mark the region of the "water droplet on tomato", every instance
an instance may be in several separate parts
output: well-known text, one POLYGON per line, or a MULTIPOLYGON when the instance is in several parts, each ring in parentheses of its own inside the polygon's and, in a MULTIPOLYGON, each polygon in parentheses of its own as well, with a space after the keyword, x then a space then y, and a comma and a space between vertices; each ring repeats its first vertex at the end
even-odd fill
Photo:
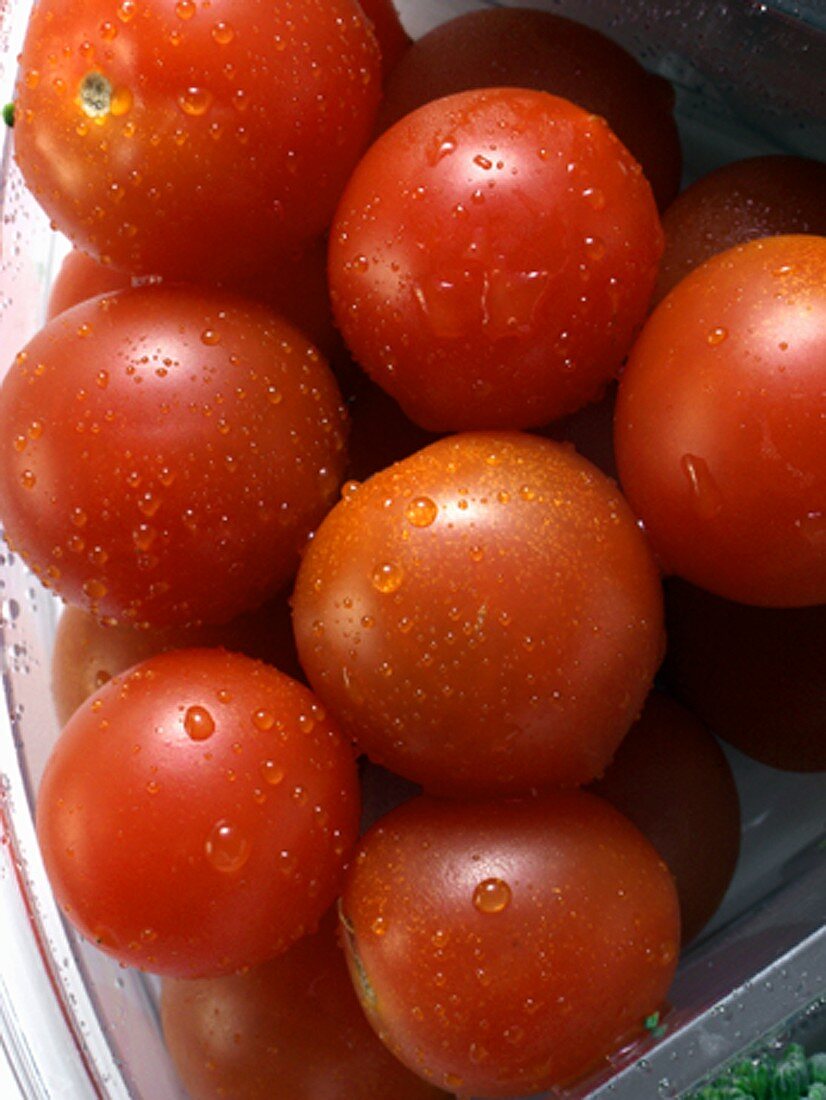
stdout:
POLYGON ((681 460, 681 469, 688 481, 691 494, 691 499, 694 510, 699 517, 706 520, 713 519, 721 512, 723 505, 723 499, 719 488, 710 471, 707 463, 703 458, 690 454, 684 454, 681 460))
POLYGON ((185 114, 195 117, 204 115, 211 105, 213 98, 212 93, 207 90, 193 86, 188 88, 177 97, 178 106, 185 114))
POLYGON ((277 786, 284 780, 284 769, 273 760, 265 760, 261 766, 261 773, 265 782, 270 786, 277 786))
POLYGON ((414 527, 423 528, 431 526, 437 517, 438 513, 438 506, 431 498, 423 496, 415 498, 408 503, 405 512, 406 519, 414 527))
POLYGON ((377 565, 372 573, 372 584, 376 590, 384 594, 390 594, 398 590, 404 581, 404 573, 401 567, 394 563, 390 562, 377 565))
POLYGON ((222 20, 215 24, 211 32, 212 37, 217 44, 224 45, 229 44, 233 39, 235 35, 233 27, 227 22, 222 20))
POLYGON ((584 240, 585 250, 587 255, 594 260, 600 260, 606 255, 606 246, 605 242, 602 238, 593 236, 586 236, 584 240))
POLYGON ((20 478, 21 485, 26 489, 30 490, 35 487, 37 481, 36 476, 32 470, 27 469, 22 471, 20 478))
POLYGON ((473 904, 479 912, 486 914, 497 914, 505 910, 510 903, 512 895, 509 885, 503 880, 496 878, 491 878, 483 881, 476 886, 473 895, 473 904))
POLYGON ((237 827, 225 820, 219 820, 213 827, 205 844, 206 857, 214 869, 224 874, 238 872, 247 862, 251 852, 249 841, 237 827))
POLYGON ((100 580, 96 578, 92 578, 83 583, 83 591, 90 600, 95 601, 102 599, 107 594, 108 590, 107 586, 100 580))
POLYGON ((215 729, 215 724, 210 712, 201 706, 193 705, 186 709, 183 722, 185 733, 194 741, 205 741, 212 735, 215 729))
POLYGON ((117 17, 124 23, 129 23, 136 13, 136 0, 121 0, 116 9, 117 17))
POLYGON ((709 331, 707 335, 707 343, 711 346, 717 346, 724 342, 728 336, 728 331, 725 327, 717 326, 709 331))
POLYGON ((376 936, 381 937, 385 935, 387 931, 387 922, 385 917, 381 916, 377 916, 373 921, 371 925, 371 929, 376 936))
POLYGON ((582 196, 594 210, 600 211, 606 206, 606 199, 604 193, 601 189, 594 187, 588 187, 582 190, 582 196))
POLYGON ((193 0, 177 0, 175 7, 176 16, 183 20, 189 20, 196 14, 196 6, 193 0))
POLYGON ((255 711, 252 716, 252 723, 258 731, 266 732, 273 728, 275 721, 275 716, 269 711, 263 708, 255 711))

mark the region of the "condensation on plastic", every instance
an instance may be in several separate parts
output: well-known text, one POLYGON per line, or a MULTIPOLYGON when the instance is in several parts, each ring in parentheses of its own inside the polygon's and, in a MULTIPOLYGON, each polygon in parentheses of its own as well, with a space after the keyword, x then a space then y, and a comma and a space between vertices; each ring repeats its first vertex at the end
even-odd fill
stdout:
MULTIPOLYGON (((4 705, 0 707, 0 1079, 3 1100, 12 1100, 14 1088, 24 1100, 126 1100, 179 1100, 183 1095, 159 1037, 155 981, 121 967, 82 941, 65 924, 48 888, 34 835, 33 799, 48 752, 58 732, 49 692, 49 655, 59 609, 13 554, 0 549, 0 652, 4 705)), ((778 1044, 792 1037, 826 1045, 826 827, 826 775, 789 775, 758 765, 730 749, 745 821, 742 854, 733 883, 712 925, 683 959, 672 990, 665 1034, 616 1053, 603 1070, 573 1088, 552 1094, 563 1100, 650 1100, 679 1097, 758 1041, 778 1044)), ((826 9, 821 3, 684 0, 526 0, 525 5, 565 14, 606 31, 676 85, 688 180, 724 162, 750 155, 783 151, 815 155, 826 147, 826 9)), ((6 134, 0 170, 0 374, 41 323, 49 280, 65 247, 26 192, 10 154, 11 139, 6 134)), ((10 96, 29 5, 28 0, 0 0, 0 98, 10 96)), ((399 0, 404 22, 412 35, 481 4, 465 0, 399 0)))

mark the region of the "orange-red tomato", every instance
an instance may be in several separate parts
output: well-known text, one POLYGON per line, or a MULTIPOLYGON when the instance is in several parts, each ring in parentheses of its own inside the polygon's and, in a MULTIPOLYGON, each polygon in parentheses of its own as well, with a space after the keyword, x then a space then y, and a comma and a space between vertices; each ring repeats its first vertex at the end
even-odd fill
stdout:
POLYGON ((380 57, 374 34, 356 0, 213 0, 207 7, 190 0, 83 0, 41 0, 32 7, 15 94, 15 155, 29 187, 55 223, 78 246, 107 263, 138 275, 161 275, 207 281, 251 270, 262 270, 325 231, 342 188, 370 135, 380 95, 380 57))
POLYGON ((346 416, 335 381, 315 347, 266 307, 223 292, 180 286, 134 288, 83 303, 53 319, 18 356, 0 388, 0 510, 8 536, 46 583, 67 601, 85 607, 100 617, 159 627, 202 621, 221 622, 262 603, 292 578, 305 538, 335 499, 345 462, 346 416))
POLYGON ((523 87, 559 95, 606 119, 607 123, 643 167, 661 210, 676 196, 680 184, 682 161, 679 135, 673 111, 674 91, 665 79, 645 71, 630 53, 595 29, 548 11, 495 8, 470 12, 439 25, 418 40, 399 63, 388 82, 379 114, 379 128, 383 130, 413 110, 439 97, 482 87, 523 87))
POLYGON ((780 236, 749 242, 712 258, 682 281, 650 317, 621 378, 616 413, 616 455, 622 486, 666 569, 729 600, 768 606, 804 606, 826 602, 826 475, 824 359, 826 352, 826 237, 780 236))
POLYGON ((826 616, 826 606, 788 609, 756 608, 728 601, 671 577, 666 586, 666 608, 669 645, 663 672, 669 687, 720 736, 749 756, 776 769, 805 772, 826 771, 826 616))
POLYGON ((424 105, 381 136, 358 165, 344 193, 330 233, 330 285, 335 315, 354 358, 400 405, 413 422, 433 431, 538 427, 595 399, 618 369, 647 310, 662 246, 661 228, 651 191, 637 164, 602 119, 548 93, 508 88, 464 92, 424 105))
POLYGON ((287 597, 282 594, 258 608, 222 625, 203 626, 191 629, 141 630, 125 625, 107 625, 80 608, 66 607, 58 623, 52 654, 52 689, 58 721, 63 726, 80 704, 113 677, 155 654, 172 649, 218 646, 262 660, 296 679, 303 679, 295 648, 287 597))
POLYGON ((826 234, 826 164, 796 156, 761 156, 734 162, 718 169, 699 179, 680 194, 662 215, 666 242, 653 300, 657 303, 687 274, 713 255, 749 240, 780 234, 826 234))
POLYGON ((300 1100, 436 1100, 447 1095, 404 1068, 378 1039, 359 1007, 337 935, 338 920, 334 909, 322 921, 318 931, 301 939, 282 955, 246 972, 212 979, 190 980, 165 979, 161 989, 161 1018, 166 1045, 191 1100, 273 1100, 274 1096, 300 1100))
POLYGON ((374 760, 434 791, 505 794, 548 785, 584 783, 601 773, 643 704, 662 653, 662 597, 659 576, 647 545, 616 486, 569 447, 521 433, 470 433, 442 439, 362 483, 346 487, 344 498, 319 526, 304 556, 293 596, 295 631, 302 666, 318 695, 374 760))
POLYGON ((340 908, 352 975, 364 1009, 379 1034, 403 1062, 433 1082, 467 1096, 515 1096, 561 1084, 587 1070, 622 1041, 641 1033, 644 1018, 660 1008, 676 966, 680 932, 677 895, 667 868, 643 834, 608 803, 579 790, 534 799, 461 802, 419 797, 394 810, 363 837, 349 870, 340 908))
POLYGON ((735 782, 725 755, 708 729, 696 717, 668 696, 657 691, 649 697, 641 715, 622 742, 603 776, 591 785, 592 792, 606 799, 636 824, 656 848, 674 876, 680 902, 682 938, 684 943, 691 942, 716 911, 734 873, 740 846, 740 808, 735 782))
POLYGON ((357 834, 359 811, 358 782, 351 748, 307 688, 263 663, 218 649, 187 649, 156 655, 108 683, 73 714, 52 751, 37 798, 37 833, 49 880, 62 910, 84 936, 125 964, 176 977, 201 977, 231 972, 274 956, 315 926, 339 892, 344 864, 357 834))

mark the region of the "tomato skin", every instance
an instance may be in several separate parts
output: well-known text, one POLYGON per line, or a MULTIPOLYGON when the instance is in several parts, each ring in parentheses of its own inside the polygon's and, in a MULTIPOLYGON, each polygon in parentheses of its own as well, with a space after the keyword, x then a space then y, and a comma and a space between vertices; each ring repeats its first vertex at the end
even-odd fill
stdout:
POLYGON ((469 433, 440 440, 350 490, 319 526, 302 560, 293 596, 294 623, 300 660, 313 688, 371 759, 435 792, 457 794, 518 793, 538 786, 583 784, 602 771, 643 704, 663 652, 661 583, 648 547, 614 484, 567 446, 520 433, 469 433))
POLYGON ((645 171, 661 210, 676 197, 681 181, 682 156, 674 112, 674 91, 665 79, 645 71, 632 55, 596 29, 548 11, 495 8, 468 12, 439 25, 417 40, 388 80, 377 123, 382 131, 426 102, 458 92, 483 87, 515 87, 535 89, 563 97, 604 118, 645 171))
POLYGON ((171 976, 196 977, 226 973, 273 957, 315 924, 338 893, 344 862, 357 835, 359 806, 358 785, 351 749, 306 688, 263 663, 220 650, 198 649, 164 653, 111 680, 73 715, 56 744, 45 771, 37 800, 37 833, 49 880, 60 906, 81 933, 124 964, 171 976))
POLYGON ((333 502, 344 467, 346 415, 333 377, 312 344, 264 307, 221 292, 166 286, 137 288, 81 304, 55 318, 19 354, 0 391, 0 509, 9 538, 58 595, 105 618, 160 627, 201 621, 222 622, 266 600, 290 579, 306 536, 333 502))
POLYGON ((741 819, 737 788, 726 757, 713 736, 692 713, 661 691, 651 693, 639 718, 623 740, 603 776, 591 785, 591 792, 607 800, 632 821, 653 844, 673 874, 680 901, 682 939, 685 944, 695 938, 719 907, 733 874, 739 856, 741 819))
POLYGON ((662 216, 666 242, 653 301, 658 304, 680 280, 711 256, 747 241, 773 235, 803 234, 826 235, 826 164, 796 156, 762 156, 737 161, 719 168, 696 181, 679 195, 662 216))
POLYGON ((340 909, 351 970, 362 1005, 377 1031, 401 1060, 431 1081, 465 1095, 492 1097, 520 1095, 563 1083, 588 1069, 622 1040, 641 1030, 644 1017, 660 1007, 676 966, 679 932, 678 899, 668 870, 643 835, 606 802, 579 790, 526 800, 458 802, 419 797, 392 812, 363 837, 347 876, 340 909))
POLYGON ((61 230, 88 253, 132 273, 208 281, 250 269, 261 270, 279 255, 318 236, 328 224, 341 189, 369 137, 380 93, 379 51, 373 34, 355 0, 214 0, 207 8, 191 0, 127 0, 116 6, 105 0, 38 0, 30 19, 16 92, 15 155, 29 187, 61 230), (109 89, 98 97, 98 106, 84 107, 84 88, 99 76, 109 89))
POLYGON ((165 1041, 191 1100, 216 1100, 230 1095, 237 1100, 269 1100, 276 1095, 298 1100, 436 1100, 447 1095, 411 1073, 390 1054, 369 1026, 358 1003, 338 938, 338 919, 334 908, 324 917, 317 932, 304 937, 282 955, 245 973, 195 981, 167 979, 162 984, 161 1013, 165 1041))
POLYGON ((536 427, 574 410, 597 397, 618 368, 647 309, 662 245, 661 228, 650 189, 637 164, 601 119, 547 93, 515 89, 492 89, 461 93, 423 106, 380 137, 358 165, 343 195, 330 234, 330 284, 335 316, 354 357, 419 426, 433 431, 536 427))
POLYGON ((681 282, 652 315, 630 357, 620 383, 615 425, 616 454, 621 483, 666 570, 728 599, 764 606, 803 606, 826 602, 826 556, 823 552, 823 515, 826 508, 826 450, 822 425, 826 416, 823 369, 826 340, 826 238, 790 236, 750 242, 712 258, 681 282))

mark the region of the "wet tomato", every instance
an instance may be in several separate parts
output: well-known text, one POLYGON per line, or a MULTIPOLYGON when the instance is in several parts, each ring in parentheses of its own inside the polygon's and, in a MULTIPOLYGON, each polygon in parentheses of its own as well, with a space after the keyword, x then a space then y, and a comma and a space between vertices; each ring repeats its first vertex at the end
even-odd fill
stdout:
POLYGON ((8 536, 40 576, 63 598, 107 619, 159 627, 201 621, 222 622, 265 601, 292 577, 305 538, 333 502, 345 463, 345 415, 334 379, 316 350, 303 336, 264 307, 221 292, 162 286, 128 290, 81 304, 53 319, 19 354, 0 391, 0 509, 8 536))
POLYGON ((804 606, 826 602, 826 455, 823 427, 826 416, 823 363, 826 346, 826 237, 780 236, 751 242, 713 257, 683 280, 653 313, 633 350, 620 383, 616 414, 616 456, 622 485, 666 570, 730 600, 766 606, 804 606))
POLYGON ((432 790, 453 793, 515 792, 548 785, 584 783, 600 774, 642 706, 662 654, 662 597, 659 576, 645 541, 615 485, 567 446, 521 433, 470 433, 442 439, 362 483, 345 485, 344 497, 318 528, 301 564, 292 601, 300 660, 314 689, 371 758, 432 790))
POLYGON ((358 783, 352 751, 308 689, 265 664, 220 650, 194 649, 159 654, 109 682, 75 712, 60 737, 47 764, 37 800, 37 832, 49 879, 60 906, 83 935, 125 964, 177 977, 198 977, 230 972, 274 956, 314 926, 339 892, 343 866, 357 832, 359 811, 358 783))
POLYGON ((638 165, 601 119, 543 91, 493 89, 456 94, 421 107, 382 135, 361 161, 344 192, 330 235, 330 283, 335 315, 354 357, 419 426, 432 430, 535 427, 573 411, 598 396, 620 365, 648 307, 662 245, 661 229, 651 191, 638 165))
POLYGON ((380 95, 380 50, 356 0, 216 0, 212 2, 152 0, 41 0, 32 7, 15 96, 15 155, 29 187, 59 228, 85 251, 130 273, 207 280, 252 269, 263 270, 285 252, 316 237, 327 226, 342 187, 368 139, 380 95))
POLYGON ((345 884, 340 910, 351 970, 362 1005, 379 1034, 402 1061, 434 1083, 467 1096, 515 1096, 561 1084, 591 1068, 619 1042, 640 1034, 645 1016, 659 1009, 675 970, 680 932, 677 896, 668 869, 638 829, 607 803, 586 792, 567 792, 536 799, 462 802, 417 797, 382 819, 362 839, 345 884))

